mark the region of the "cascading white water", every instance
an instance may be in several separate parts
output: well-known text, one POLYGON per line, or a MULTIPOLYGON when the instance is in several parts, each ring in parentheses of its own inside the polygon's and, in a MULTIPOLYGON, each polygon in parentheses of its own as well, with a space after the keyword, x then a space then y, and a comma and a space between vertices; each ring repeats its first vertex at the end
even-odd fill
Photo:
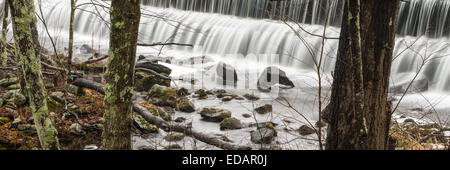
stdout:
MULTIPOLYGON (((313 71, 314 57, 318 57, 321 42, 321 38, 312 36, 300 30, 295 24, 290 23, 300 34, 304 41, 300 40, 287 25, 275 20, 269 20, 253 19, 199 12, 187 12, 175 9, 169 9, 144 6, 142 10, 144 14, 141 23, 139 41, 147 43, 160 42, 172 42, 193 44, 195 48, 183 47, 173 47, 173 50, 188 52, 201 52, 223 56, 230 54, 241 54, 245 56, 251 54, 278 54, 280 57, 260 59, 263 61, 280 60, 280 65, 300 69, 313 71), (311 50, 307 50, 306 41, 311 50)), ((423 58, 431 57, 432 58, 421 71, 421 77, 427 78, 431 90, 450 91, 450 56, 449 38, 444 36, 448 31, 444 26, 435 29, 440 37, 436 38, 427 38, 427 36, 414 37, 406 36, 396 38, 396 46, 394 52, 395 59, 392 66, 392 72, 393 82, 402 80, 417 71, 423 58), (410 50, 404 50, 410 46, 410 50)), ((402 4, 400 8, 400 16, 399 23, 400 33, 408 34, 412 32, 421 33, 424 28, 419 26, 426 22, 430 23, 430 17, 435 15, 436 11, 439 13, 448 14, 449 1, 411 0, 409 5, 402 4), (412 28, 408 26, 419 23, 417 27, 412 28)), ((238 14, 243 17, 246 10, 248 17, 257 18, 259 14, 249 8, 254 3, 261 5, 263 1, 244 1, 250 3, 237 9, 233 7, 245 2, 224 0, 214 1, 198 1, 178 0, 166 1, 150 0, 145 3, 157 6, 167 6, 198 11, 238 14)), ((109 29, 106 23, 110 18, 107 10, 100 7, 95 8, 90 5, 84 5, 76 14, 75 30, 78 35, 86 35, 107 40, 109 36, 109 29)), ((50 28, 62 32, 69 30, 70 1, 57 1, 51 0, 44 3, 43 9, 50 28)), ((338 44, 338 40, 331 39, 326 41, 325 51, 324 70, 329 73, 334 67, 335 58, 338 44)), ((320 25, 302 24, 305 29, 314 34, 321 34, 324 28, 320 25)), ((339 29, 330 26, 327 30, 327 37, 339 37, 339 29)), ((431 19, 434 23, 449 23, 448 16, 431 19)), ((316 1, 300 1, 304 3, 324 3, 318 0, 316 1)), ((294 15, 299 15, 300 11, 291 10, 288 11, 294 15)), ((338 12, 340 3, 336 3, 333 7, 338 12)), ((98 1, 107 7, 109 2, 98 1)), ((79 0, 79 4, 91 1, 79 0)), ((315 18, 319 18, 320 12, 317 13, 315 18)))

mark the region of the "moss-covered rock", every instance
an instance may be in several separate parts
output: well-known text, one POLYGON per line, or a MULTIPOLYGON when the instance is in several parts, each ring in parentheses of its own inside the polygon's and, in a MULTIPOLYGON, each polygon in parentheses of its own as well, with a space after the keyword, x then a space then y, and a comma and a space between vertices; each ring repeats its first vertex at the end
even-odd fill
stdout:
POLYGON ((82 136, 86 135, 86 132, 83 130, 81 125, 77 123, 73 123, 75 124, 70 125, 69 130, 70 133, 77 136, 82 136))
POLYGON ((171 132, 173 133, 170 133, 166 136, 163 138, 167 141, 171 142, 178 141, 182 140, 185 136, 185 134, 176 132, 171 132))
POLYGON ((185 98, 181 98, 179 102, 179 107, 178 107, 180 111, 184 112, 191 113, 195 111, 195 107, 193 103, 188 100, 190 99, 185 98))
POLYGON ((55 91, 57 92, 52 92, 50 95, 51 98, 56 101, 60 103, 63 103, 64 101, 64 93, 60 91, 55 91))
POLYGON ((21 107, 25 104, 27 100, 25 96, 21 94, 19 90, 11 90, 2 95, 3 103, 4 105, 8 105, 9 103, 12 107, 13 105, 12 109, 16 109, 21 107))
POLYGON ((0 80, 0 86, 3 87, 7 87, 13 84, 16 84, 18 82, 18 78, 16 77, 11 77, 13 78, 8 78, 0 80))
POLYGON ((227 97, 223 97, 222 100, 223 102, 227 102, 233 100, 233 97, 231 96, 225 96, 227 97))
POLYGON ((241 129, 242 127, 241 121, 235 118, 227 118, 223 120, 220 124, 220 130, 225 130, 229 129, 227 130, 241 129))
POLYGON ((174 144, 166 146, 163 148, 166 150, 180 150, 183 148, 179 145, 177 144, 174 144))
POLYGON ((154 125, 151 124, 147 121, 140 115, 138 113, 134 112, 133 115, 135 127, 141 131, 141 132, 146 133, 156 133, 158 132, 158 128, 154 125))
POLYGON ((298 130, 299 133, 303 136, 309 135, 315 133, 314 129, 313 129, 310 127, 306 125, 302 125, 298 130))
POLYGON ((260 114, 265 114, 271 112, 272 112, 272 105, 268 104, 266 104, 264 105, 259 107, 255 109, 256 112, 260 114))
POLYGON ((255 101, 260 99, 260 98, 252 94, 245 94, 244 97, 248 100, 255 101))
POLYGON ((178 97, 176 92, 177 91, 173 89, 168 87, 156 84, 149 90, 148 95, 149 104, 150 103, 160 106, 163 106, 176 107, 176 101, 178 97))
MULTIPOLYGON (((156 84, 169 87, 171 83, 171 81, 169 80, 162 79, 154 75, 140 72, 138 72, 135 74, 136 84, 136 91, 140 91, 140 92, 144 91, 148 91, 150 89, 156 84)), ((164 73, 161 73, 161 75, 169 77, 168 76, 168 75, 164 73)))
POLYGON ((174 120, 174 121, 178 123, 182 123, 182 122, 186 121, 186 118, 182 117, 179 117, 174 120))
POLYGON ((251 141, 258 144, 264 143, 262 144, 270 144, 272 141, 277 135, 277 133, 275 129, 267 128, 260 128, 256 130, 251 132, 251 141))
POLYGON ((223 109, 211 108, 203 108, 201 112, 200 113, 201 116, 204 120, 209 121, 216 122, 220 122, 227 118, 230 118, 231 116, 231 112, 227 110, 223 109))
POLYGON ((187 89, 183 87, 183 88, 178 89, 177 91, 177 95, 181 97, 183 97, 189 95, 189 93, 188 89, 187 89))
POLYGON ((206 99, 208 96, 207 92, 205 91, 207 90, 201 89, 200 89, 195 92, 195 93, 199 99, 206 99))
POLYGON ((7 90, 11 90, 20 89, 20 85, 18 84, 14 84, 9 86, 8 85, 7 90))

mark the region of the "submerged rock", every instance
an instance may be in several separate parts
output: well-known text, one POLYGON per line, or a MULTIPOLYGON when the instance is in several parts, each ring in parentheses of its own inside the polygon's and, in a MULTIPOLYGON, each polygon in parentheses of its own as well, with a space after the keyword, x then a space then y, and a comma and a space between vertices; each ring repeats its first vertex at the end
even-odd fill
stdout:
POLYGON ((237 129, 241 129, 242 127, 241 121, 235 118, 227 118, 223 120, 220 124, 220 130, 228 130, 226 129, 232 130, 237 129))
POLYGON ((295 87, 292 81, 289 79, 284 71, 276 67, 267 67, 260 76, 257 83, 257 87, 260 91, 265 92, 269 92, 271 91, 271 87, 277 84, 283 85, 287 88, 291 88, 295 87))
POLYGON ((260 114, 265 114, 271 112, 272 112, 272 105, 268 104, 266 104, 264 105, 259 107, 255 109, 256 112, 260 114))
POLYGON ((277 131, 276 133, 275 129, 269 128, 261 128, 251 132, 251 141, 258 144, 270 144, 275 137, 277 136, 277 131))
POLYGON ((218 80, 220 84, 225 85, 236 85, 238 78, 237 73, 235 68, 230 65, 227 64, 222 62, 217 63, 216 72, 217 74, 219 79, 218 80))
POLYGON ((209 121, 216 122, 220 122, 227 118, 230 118, 231 116, 231 112, 227 110, 223 109, 211 108, 203 108, 201 112, 199 113, 204 120, 209 121))

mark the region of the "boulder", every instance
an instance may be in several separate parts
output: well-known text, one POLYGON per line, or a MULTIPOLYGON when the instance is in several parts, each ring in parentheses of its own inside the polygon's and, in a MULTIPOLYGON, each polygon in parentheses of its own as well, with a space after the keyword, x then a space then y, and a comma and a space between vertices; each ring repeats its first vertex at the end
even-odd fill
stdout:
POLYGON ((136 68, 142 68, 149 69, 161 74, 162 73, 167 74, 165 75, 170 75, 172 71, 171 69, 163 65, 154 63, 152 62, 144 61, 146 62, 138 62, 135 67, 136 68))
POLYGON ((267 67, 260 76, 257 83, 257 87, 260 91, 265 92, 269 92, 271 91, 271 87, 277 84, 285 86, 287 88, 291 88, 295 87, 292 81, 289 79, 284 71, 276 67, 267 67))
POLYGON ((206 99, 208 95, 206 90, 202 89, 200 89, 195 92, 195 93, 199 99, 206 99))
POLYGON ((241 121, 235 118, 227 118, 223 120, 220 124, 220 130, 225 130, 229 129, 227 130, 241 129, 242 127, 241 121))
POLYGON ((188 89, 187 89, 183 87, 177 90, 177 95, 181 97, 183 97, 189 95, 189 93, 188 89))
POLYGON ((195 111, 195 107, 193 103, 186 98, 181 98, 178 107, 179 105, 179 110, 183 112, 190 113, 194 112, 195 111))
MULTIPOLYGON (((135 84, 136 90, 136 91, 140 92, 147 91, 150 89, 156 84, 169 87, 171 83, 171 80, 166 80, 152 74, 145 73, 141 72, 136 72, 135 76, 136 86, 135 84)), ((168 75, 164 73, 159 73, 164 76, 168 76, 168 75)))
POLYGON ((52 92, 50 95, 51 98, 56 101, 60 103, 63 103, 64 101, 64 93, 60 91, 55 91, 57 92, 52 92))
POLYGON ((168 87, 156 84, 149 90, 148 95, 148 99, 149 103, 154 104, 158 106, 167 106, 175 108, 176 106, 176 100, 178 96, 177 95, 176 90, 173 89, 168 87))
POLYGON ((231 112, 227 110, 223 109, 211 108, 203 108, 201 112, 199 113, 204 120, 214 122, 220 122, 227 118, 230 118, 231 116, 231 112))
POLYGON ((272 112, 272 105, 268 104, 266 104, 264 105, 259 107, 255 109, 256 112, 260 114, 265 114, 271 112, 272 112))
POLYGON ((179 117, 174 120, 174 121, 178 123, 182 123, 182 122, 186 121, 186 118, 182 117, 179 117))
POLYGON ((217 63, 216 72, 217 74, 219 79, 218 80, 220 84, 225 85, 236 85, 238 78, 237 73, 235 68, 230 65, 227 64, 222 62, 217 63))
POLYGON ((315 133, 315 130, 310 127, 306 125, 302 125, 298 130, 299 133, 303 136, 309 135, 315 133))
POLYGON ((4 105, 8 105, 15 106, 13 109, 22 107, 26 102, 27 100, 25 96, 20 93, 20 90, 12 90, 3 94, 0 98, 2 98, 3 102, 4 105))
POLYGON ((5 88, 11 85, 18 83, 18 79, 17 77, 13 77, 11 78, 7 78, 0 80, 0 86, 5 88))
POLYGON ((225 96, 227 97, 223 97, 222 100, 224 102, 230 101, 234 99, 233 98, 232 96, 225 96))
POLYGON ((277 136, 277 131, 276 133, 275 129, 269 128, 261 128, 254 131, 251 131, 251 141, 258 144, 270 144, 275 137, 277 136))

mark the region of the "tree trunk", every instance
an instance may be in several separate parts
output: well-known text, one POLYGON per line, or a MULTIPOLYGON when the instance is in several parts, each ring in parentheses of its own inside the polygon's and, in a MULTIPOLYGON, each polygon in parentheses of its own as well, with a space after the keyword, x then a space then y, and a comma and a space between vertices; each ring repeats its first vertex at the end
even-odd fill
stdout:
POLYGON ((26 91, 38 136, 41 144, 41 147, 46 150, 48 149, 55 150, 59 149, 59 144, 56 130, 53 126, 52 122, 48 115, 47 96, 44 86, 42 76, 40 60, 38 56, 38 53, 33 39, 38 37, 38 35, 33 35, 33 29, 37 25, 31 26, 36 23, 36 19, 33 0, 9 0, 11 11, 14 34, 14 38, 16 47, 15 52, 19 60, 18 66, 18 71, 24 82, 21 86, 26 91))
POLYGON ((106 92, 104 101, 105 105, 105 121, 103 135, 103 149, 110 149, 119 150, 132 149, 131 139, 132 115, 132 102, 134 79, 134 72, 139 25, 141 13, 140 10, 140 0, 133 1, 125 0, 113 0, 111 4, 110 19, 111 17, 110 36, 110 45, 107 69, 105 73, 105 81, 106 79, 105 92, 106 92))
POLYGON ((7 53, 6 49, 7 39, 6 40, 8 25, 8 16, 9 10, 8 1, 5 1, 3 13, 2 33, 2 34, 0 46, 0 62, 1 66, 6 67, 7 65, 7 53))
POLYGON ((71 76, 70 76, 72 64, 73 52, 73 42, 74 36, 73 38, 74 30, 74 19, 76 7, 76 0, 71 0, 71 7, 70 20, 69 37, 68 57, 67 64, 68 73, 67 77, 68 81, 71 81, 71 76))
POLYGON ((331 150, 338 149, 387 149, 387 139, 391 114, 387 107, 387 97, 394 42, 396 17, 399 3, 398 0, 383 0, 379 2, 354 0, 347 0, 345 6, 343 17, 340 40, 333 82, 331 100, 329 106, 330 123, 328 129, 326 148, 331 150))

